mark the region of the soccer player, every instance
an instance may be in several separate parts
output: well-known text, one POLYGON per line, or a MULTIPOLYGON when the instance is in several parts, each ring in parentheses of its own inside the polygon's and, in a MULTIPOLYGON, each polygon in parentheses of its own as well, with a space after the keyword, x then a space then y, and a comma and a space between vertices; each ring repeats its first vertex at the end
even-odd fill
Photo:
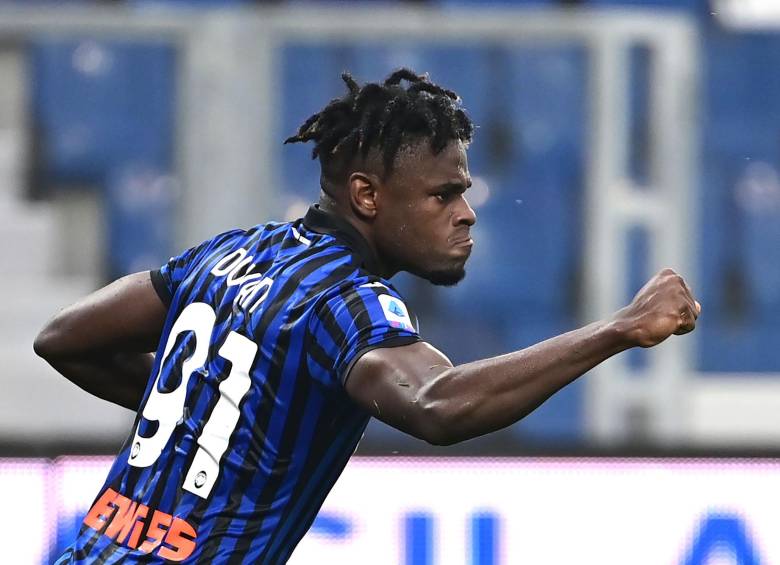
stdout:
POLYGON ((649 347, 694 329, 700 308, 683 279, 668 268, 651 279, 630 304, 609 318, 516 352, 457 366, 418 335, 416 321, 388 279, 405 270, 442 286, 462 280, 473 243, 469 232, 476 219, 465 198, 471 182, 465 154, 474 129, 455 94, 404 68, 382 82, 359 85, 345 73, 348 92, 308 119, 288 142, 312 142, 321 166, 321 197, 303 218, 289 223, 268 223, 223 233, 173 258, 157 271, 130 274, 58 313, 35 340, 35 351, 72 382, 95 395, 138 412, 135 425, 62 563, 151 563, 155 562, 276 564, 285 562, 306 531, 356 446, 371 415, 431 444, 450 444, 501 429, 523 418, 552 394, 610 356, 635 346, 649 347))

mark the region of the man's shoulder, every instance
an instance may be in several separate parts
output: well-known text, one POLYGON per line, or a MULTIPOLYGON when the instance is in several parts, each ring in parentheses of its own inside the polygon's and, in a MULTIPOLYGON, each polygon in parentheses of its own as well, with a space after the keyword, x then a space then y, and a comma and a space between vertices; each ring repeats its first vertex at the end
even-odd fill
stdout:
POLYGON ((208 242, 221 243, 232 241, 241 241, 267 237, 275 233, 285 231, 291 227, 292 222, 284 222, 271 221, 248 227, 239 227, 220 232, 213 236, 208 242))
POLYGON ((268 222, 245 228, 236 228, 220 232, 205 241, 198 246, 201 252, 199 256, 210 255, 217 253, 226 254, 242 248, 246 251, 249 246, 265 243, 271 238, 284 236, 291 226, 290 222, 268 222))
POLYGON ((398 299, 403 300, 402 296, 389 280, 379 277, 363 268, 353 269, 349 273, 345 272, 344 278, 321 289, 321 297, 324 301, 339 300, 347 302, 363 300, 379 296, 388 296, 398 299))

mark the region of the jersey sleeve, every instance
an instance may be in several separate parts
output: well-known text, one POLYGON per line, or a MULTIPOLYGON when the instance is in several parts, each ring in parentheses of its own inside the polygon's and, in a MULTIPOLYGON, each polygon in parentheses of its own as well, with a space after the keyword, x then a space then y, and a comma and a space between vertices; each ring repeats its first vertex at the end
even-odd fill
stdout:
POLYGON ((421 341, 416 324, 407 307, 397 292, 381 283, 374 282, 351 287, 341 291, 319 305, 310 321, 307 354, 310 373, 327 385, 344 384, 354 363, 365 353, 376 348, 396 347, 421 341))
POLYGON ((237 234, 243 234, 244 230, 233 230, 221 234, 196 246, 190 248, 179 255, 172 257, 159 269, 151 271, 150 275, 153 286, 165 305, 169 306, 181 282, 185 279, 195 266, 199 265, 202 259, 210 254, 212 250, 221 245, 227 240, 237 234))
POLYGON ((151 281, 157 293, 166 306, 170 306, 173 297, 180 283, 185 277, 192 258, 197 253, 197 248, 193 247, 181 254, 170 258, 168 262, 158 269, 151 271, 151 281))

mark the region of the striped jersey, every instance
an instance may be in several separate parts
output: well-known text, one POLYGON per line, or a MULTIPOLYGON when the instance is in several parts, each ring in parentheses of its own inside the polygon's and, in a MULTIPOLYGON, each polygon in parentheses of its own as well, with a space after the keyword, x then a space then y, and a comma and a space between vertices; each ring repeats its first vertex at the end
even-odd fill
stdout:
POLYGON ((151 276, 156 289, 169 308, 154 367, 133 429, 81 527, 78 538, 60 561, 64 563, 155 563, 276 564, 285 562, 310 525, 364 432, 369 415, 349 399, 343 385, 353 363, 370 349, 410 344, 420 339, 407 307, 388 281, 377 276, 377 261, 366 241, 348 222, 313 205, 303 219, 288 223, 274 223, 223 233, 175 257, 151 276))

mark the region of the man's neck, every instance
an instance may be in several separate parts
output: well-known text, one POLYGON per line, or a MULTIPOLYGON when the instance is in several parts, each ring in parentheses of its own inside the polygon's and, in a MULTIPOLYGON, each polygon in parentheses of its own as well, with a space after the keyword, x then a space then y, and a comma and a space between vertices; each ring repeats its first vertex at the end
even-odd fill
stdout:
POLYGON ((321 191, 318 205, 321 210, 339 217, 350 224, 361 236, 371 248, 379 263, 381 270, 380 276, 384 278, 388 278, 394 275, 398 271, 392 269, 385 263, 376 246, 369 227, 366 222, 362 221, 354 215, 348 205, 335 199, 324 191, 321 191))

